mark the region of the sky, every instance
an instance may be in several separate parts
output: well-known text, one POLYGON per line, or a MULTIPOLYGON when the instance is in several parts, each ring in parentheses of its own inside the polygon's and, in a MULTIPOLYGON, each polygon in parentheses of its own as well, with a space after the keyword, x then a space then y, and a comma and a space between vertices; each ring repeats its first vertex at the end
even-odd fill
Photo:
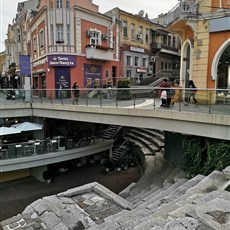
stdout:
MULTIPOLYGON (((104 13, 116 7, 118 7, 122 10, 126 11, 130 13, 137 14, 142 10, 144 11, 144 15, 147 13, 150 19, 155 18, 162 13, 166 13, 174 7, 178 2, 178 0, 141 0, 92 0, 93 3, 99 6, 99 12, 104 13)), ((6 36, 8 25, 12 23, 13 18, 15 18, 17 11, 17 7, 19 2, 23 2, 23 0, 0 0, 0 52, 4 51, 5 48, 4 43, 6 36)))

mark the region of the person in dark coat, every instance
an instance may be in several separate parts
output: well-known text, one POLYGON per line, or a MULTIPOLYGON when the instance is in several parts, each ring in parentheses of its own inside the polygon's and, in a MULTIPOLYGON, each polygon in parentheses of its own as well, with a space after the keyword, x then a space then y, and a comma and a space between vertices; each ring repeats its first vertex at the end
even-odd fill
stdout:
POLYGON ((73 95, 73 103, 72 101, 73 105, 77 105, 78 104, 79 92, 79 88, 77 83, 76 81, 73 85, 72 89, 73 95))
POLYGON ((187 102, 188 103, 184 105, 188 105, 190 102, 191 98, 192 98, 195 104, 196 107, 198 104, 197 100, 196 99, 197 88, 192 80, 189 80, 189 84, 190 92, 187 102))

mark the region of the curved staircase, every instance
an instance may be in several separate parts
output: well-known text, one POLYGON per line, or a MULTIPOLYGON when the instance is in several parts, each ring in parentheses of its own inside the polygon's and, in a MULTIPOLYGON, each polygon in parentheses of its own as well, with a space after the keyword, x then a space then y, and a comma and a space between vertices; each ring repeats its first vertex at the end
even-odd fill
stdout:
POLYGON ((126 132, 126 139, 127 137, 132 144, 139 146, 144 154, 145 155, 154 155, 158 152, 163 152, 164 150, 164 133, 160 131, 156 130, 147 129, 135 128, 128 128, 126 132))

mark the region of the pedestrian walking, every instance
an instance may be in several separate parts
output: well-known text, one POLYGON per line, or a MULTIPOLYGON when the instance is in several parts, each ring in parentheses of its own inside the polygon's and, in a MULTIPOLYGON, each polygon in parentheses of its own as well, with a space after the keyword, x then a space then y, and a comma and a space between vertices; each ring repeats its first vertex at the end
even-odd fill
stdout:
POLYGON ((196 107, 198 104, 197 100, 196 99, 197 88, 192 80, 189 80, 189 84, 190 92, 189 96, 187 100, 187 103, 185 105, 187 106, 190 102, 191 98, 192 98, 195 104, 196 107))
POLYGON ((79 93, 79 88, 77 83, 76 81, 73 85, 72 89, 73 95, 73 100, 72 104, 75 105, 79 104, 78 103, 79 93))
POLYGON ((60 81, 58 84, 58 99, 61 100, 62 98, 62 90, 64 87, 64 86, 60 81))

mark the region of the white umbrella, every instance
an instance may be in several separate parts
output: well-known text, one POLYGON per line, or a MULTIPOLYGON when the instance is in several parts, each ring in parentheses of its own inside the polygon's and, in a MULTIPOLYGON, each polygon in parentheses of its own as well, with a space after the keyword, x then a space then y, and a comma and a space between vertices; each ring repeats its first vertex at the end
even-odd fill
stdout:
POLYGON ((19 124, 13 125, 10 127, 15 127, 16 130, 21 131, 29 131, 38 130, 42 130, 43 125, 35 123, 28 122, 24 122, 19 124))
POLYGON ((0 136, 7 135, 16 134, 21 133, 21 131, 13 127, 0 127, 0 136))

